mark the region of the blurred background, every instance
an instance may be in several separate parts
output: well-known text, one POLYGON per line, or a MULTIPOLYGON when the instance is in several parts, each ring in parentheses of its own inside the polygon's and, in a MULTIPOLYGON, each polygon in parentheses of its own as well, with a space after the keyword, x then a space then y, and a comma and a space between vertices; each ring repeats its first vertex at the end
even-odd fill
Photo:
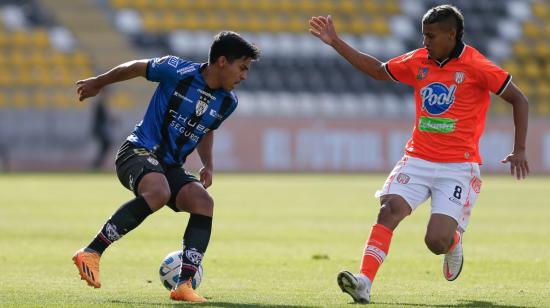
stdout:
MULTIPOLYGON (((360 73, 329 48, 308 33, 308 18, 315 15, 332 15, 338 31, 351 45, 384 61, 422 46, 420 23, 423 13, 432 6, 445 3, 456 4, 465 16, 465 41, 510 72, 530 100, 531 112, 528 151, 532 172, 542 174, 550 171, 550 1, 536 0, 436 1, 428 0, 72 0, 0 0, 0 172, 49 171, 114 170, 114 155, 118 147, 143 115, 156 84, 139 79, 112 86, 100 97, 78 103, 73 82, 101 73, 128 60, 154 57, 170 54, 199 62, 205 62, 213 36, 223 29, 236 30, 263 50, 260 61, 253 64, 249 78, 236 89, 240 104, 233 116, 215 133, 215 168, 220 171, 388 172, 400 157, 414 123, 414 105, 411 88, 394 82, 375 81, 360 73)), ((494 96, 481 146, 485 173, 504 173, 509 169, 499 162, 513 147, 513 124, 510 105, 494 96)), ((189 160, 190 170, 199 166, 196 156, 189 160)))

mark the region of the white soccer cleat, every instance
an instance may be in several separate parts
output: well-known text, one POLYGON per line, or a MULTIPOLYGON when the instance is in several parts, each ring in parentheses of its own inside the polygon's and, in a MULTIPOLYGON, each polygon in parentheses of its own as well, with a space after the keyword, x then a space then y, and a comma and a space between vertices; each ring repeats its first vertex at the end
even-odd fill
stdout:
POLYGON ((337 280, 338 284, 342 291, 349 294, 353 299, 357 303, 366 304, 370 303, 370 291, 372 283, 366 275, 360 274, 355 275, 347 271, 342 271, 337 275, 337 280))
POLYGON ((459 237, 459 241, 451 252, 449 252, 445 255, 443 265, 443 274, 446 280, 451 281, 455 280, 461 272, 463 265, 464 258, 463 253, 462 240, 461 235, 458 231, 459 237))

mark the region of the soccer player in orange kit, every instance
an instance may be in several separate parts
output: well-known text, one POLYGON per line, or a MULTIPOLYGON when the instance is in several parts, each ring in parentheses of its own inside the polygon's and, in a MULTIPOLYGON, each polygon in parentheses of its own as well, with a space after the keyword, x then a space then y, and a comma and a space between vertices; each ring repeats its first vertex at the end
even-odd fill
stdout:
POLYGON ((435 254, 445 254, 443 265, 443 276, 450 281, 456 279, 461 271, 463 263, 462 235, 468 224, 471 211, 481 187, 479 164, 481 160, 478 143, 484 128, 486 114, 490 103, 490 91, 500 96, 512 105, 515 130, 514 150, 501 162, 510 164, 510 172, 519 179, 525 178, 529 172, 526 156, 526 140, 528 121, 528 100, 511 80, 511 75, 492 63, 474 48, 463 43, 464 20, 460 11, 452 5, 441 5, 428 10, 422 20, 423 47, 390 60, 384 63, 369 55, 358 51, 339 38, 330 15, 310 18, 310 33, 332 47, 343 57, 358 69, 377 80, 392 80, 413 86, 416 105, 416 118, 412 136, 405 148, 405 154, 392 171, 381 190, 377 191, 381 206, 376 223, 372 229, 364 250, 359 275, 344 271, 338 273, 337 280, 340 288, 351 296, 355 302, 370 303, 370 290, 377 271, 388 253, 393 232, 400 222, 422 203, 431 197, 431 213, 425 237, 426 246, 435 254))

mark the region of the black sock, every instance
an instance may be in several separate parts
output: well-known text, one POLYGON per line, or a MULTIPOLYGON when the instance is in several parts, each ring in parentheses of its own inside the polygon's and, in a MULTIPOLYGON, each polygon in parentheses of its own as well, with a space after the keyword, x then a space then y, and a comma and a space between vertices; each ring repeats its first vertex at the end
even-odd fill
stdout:
POLYGON ((194 276, 201 262, 208 245, 211 233, 212 225, 212 217, 195 214, 191 214, 189 220, 187 227, 184 234, 183 243, 182 265, 180 271, 178 285, 187 281, 194 276))
POLYGON ((94 239, 88 246, 87 249, 93 250, 101 255, 108 246, 113 242, 119 239, 124 235, 135 228, 149 216, 152 212, 145 199, 141 195, 121 206, 110 218, 104 225, 94 239))

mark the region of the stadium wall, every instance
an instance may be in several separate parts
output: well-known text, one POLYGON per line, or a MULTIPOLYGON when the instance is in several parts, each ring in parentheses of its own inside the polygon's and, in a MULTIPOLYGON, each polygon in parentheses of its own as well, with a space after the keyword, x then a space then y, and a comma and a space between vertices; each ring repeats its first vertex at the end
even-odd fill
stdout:
MULTIPOLYGON (((289 119, 236 117, 229 120, 215 133, 214 162, 216 171, 244 172, 389 172, 402 154, 404 145, 410 136, 412 125, 410 121, 398 120, 289 119)), ((50 146, 46 142, 37 149, 36 144, 21 144, 15 152, 9 152, 10 148, 5 146, 0 149, 3 169, 11 171, 65 171, 84 170, 88 168, 95 152, 94 146, 91 142, 74 136, 75 141, 68 147, 50 146)), ((488 119, 485 133, 480 143, 480 147, 483 159, 482 172, 487 173, 509 173, 509 166, 499 163, 513 148, 513 125, 511 119, 488 119)), ((532 174, 550 174, 550 121, 543 119, 535 119, 530 122, 528 141, 528 155, 532 174)), ((194 152, 186 163, 186 168, 197 171, 201 165, 197 156, 194 152)), ((114 147, 111 160, 106 166, 106 170, 114 170, 114 147)))

